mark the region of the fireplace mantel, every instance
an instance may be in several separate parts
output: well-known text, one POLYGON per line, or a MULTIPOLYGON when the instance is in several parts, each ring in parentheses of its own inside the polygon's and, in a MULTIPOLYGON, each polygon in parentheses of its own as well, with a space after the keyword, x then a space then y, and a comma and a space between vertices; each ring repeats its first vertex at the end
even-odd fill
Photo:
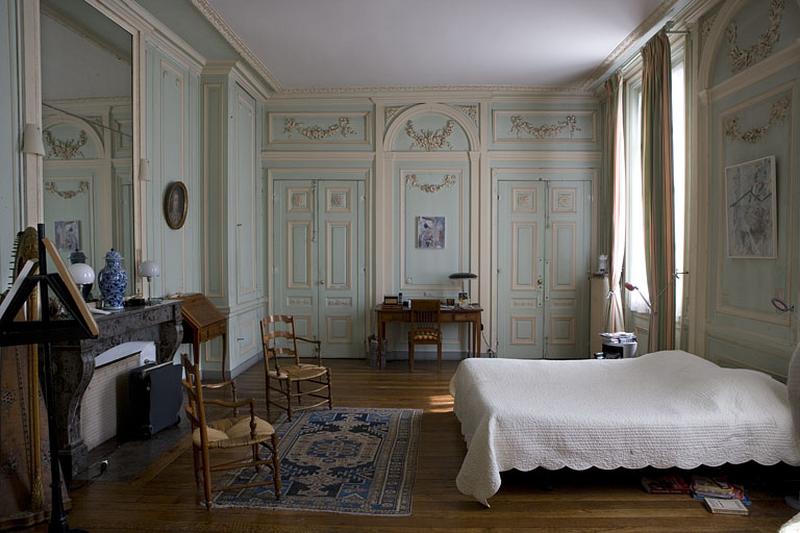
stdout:
POLYGON ((56 415, 59 453, 65 476, 68 480, 87 467, 87 450, 81 431, 81 401, 95 370, 95 358, 107 350, 123 343, 137 341, 153 341, 156 346, 158 362, 164 362, 172 359, 182 339, 181 302, 173 300, 168 300, 159 304, 142 307, 130 308, 108 315, 94 315, 100 331, 98 338, 78 341, 66 341, 53 344, 52 348, 58 411, 56 415))

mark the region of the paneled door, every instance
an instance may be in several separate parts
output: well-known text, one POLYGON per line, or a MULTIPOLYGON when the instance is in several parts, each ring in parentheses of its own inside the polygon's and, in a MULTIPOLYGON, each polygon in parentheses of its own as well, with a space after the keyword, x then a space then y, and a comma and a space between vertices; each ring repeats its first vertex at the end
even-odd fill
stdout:
POLYGON ((589 317, 588 296, 589 212, 589 181, 544 181, 503 180, 498 182, 498 214, 497 335, 499 356, 517 358, 563 358, 584 357, 588 355, 588 325, 589 317))
POLYGON ((316 338, 322 341, 322 356, 350 357, 363 355, 365 347, 364 340, 364 272, 365 268, 363 182, 352 180, 276 180, 274 187, 274 276, 275 298, 273 302, 274 313, 294 314, 298 335, 316 338))

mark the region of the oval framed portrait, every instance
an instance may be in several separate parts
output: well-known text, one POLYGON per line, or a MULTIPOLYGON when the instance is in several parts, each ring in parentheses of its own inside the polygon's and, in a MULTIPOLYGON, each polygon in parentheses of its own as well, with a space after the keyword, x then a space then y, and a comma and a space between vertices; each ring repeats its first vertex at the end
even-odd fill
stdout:
POLYGON ((169 184, 166 189, 164 200, 164 214, 167 225, 172 229, 178 229, 182 228, 185 222, 188 210, 188 192, 184 183, 180 181, 176 181, 169 184))

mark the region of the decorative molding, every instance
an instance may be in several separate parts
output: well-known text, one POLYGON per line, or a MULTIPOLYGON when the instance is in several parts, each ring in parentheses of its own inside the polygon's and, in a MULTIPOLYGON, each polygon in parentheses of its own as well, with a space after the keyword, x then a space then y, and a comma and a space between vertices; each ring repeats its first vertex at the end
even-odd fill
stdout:
POLYGON ((405 180, 407 185, 410 187, 415 188, 425 193, 434 194, 442 190, 447 189, 455 185, 457 181, 457 176, 450 174, 446 174, 438 184, 420 183, 416 174, 411 174, 406 176, 405 180))
POLYGON ((384 122, 387 126, 397 114, 401 112, 407 106, 390 106, 384 108, 384 122))
POLYGON ((63 199, 71 199, 81 194, 89 191, 90 185, 88 181, 80 181, 78 190, 73 190, 61 191, 56 188, 55 182, 51 181, 45 183, 44 190, 60 197, 63 199))
POLYGON ((418 132, 415 128, 412 120, 407 121, 405 127, 405 132, 408 137, 412 139, 411 149, 415 146, 427 152, 444 149, 446 146, 449 150, 452 147, 448 139, 454 131, 455 121, 449 118, 443 127, 435 130, 427 129, 423 129, 418 132))
POLYGON ((79 150, 87 143, 88 139, 86 131, 81 128, 78 139, 71 138, 65 140, 57 139, 53 136, 51 131, 46 129, 43 133, 43 137, 48 151, 47 158, 52 159, 71 160, 77 157, 84 158, 83 153, 79 150))
POLYGON ((191 0, 194 6, 224 38, 242 57, 263 79, 275 92, 281 91, 281 87, 276 77, 272 74, 268 68, 233 30, 218 12, 209 4, 208 0, 191 0))
POLYGON ((472 105, 456 105, 454 106, 466 114, 477 126, 478 122, 478 107, 477 103, 472 105))
POLYGON ((305 162, 310 160, 315 161, 320 161, 341 160, 370 162, 375 159, 375 152, 351 151, 339 151, 335 152, 325 151, 267 151, 265 150, 261 152, 261 160, 265 162, 272 161, 292 161, 305 162))
POLYGON ((487 96, 506 93, 511 94, 522 94, 539 95, 546 94, 559 95, 564 94, 586 96, 592 96, 593 92, 580 85, 563 86, 531 85, 508 85, 477 84, 473 85, 420 85, 398 86, 366 86, 315 88, 299 88, 283 89, 278 92, 277 97, 294 97, 298 96, 309 97, 354 96, 389 96, 414 93, 483 93, 487 96))
POLYGON ((743 132, 739 129, 739 117, 734 117, 725 122, 724 134, 732 141, 739 140, 751 144, 758 143, 768 132, 770 128, 785 121, 791 107, 791 95, 785 95, 773 103, 770 109, 769 118, 765 125, 748 129, 743 132))
POLYGON ((738 34, 738 26, 735 21, 731 22, 726 31, 732 73, 737 73, 771 55, 774 45, 780 40, 780 29, 785 4, 785 0, 771 0, 769 12, 769 27, 759 38, 755 44, 747 48, 742 48, 737 44, 738 34))
POLYGON ((309 139, 314 140, 321 140, 338 134, 343 137, 358 134, 350 125, 350 118, 341 115, 336 123, 326 127, 315 126, 303 126, 303 123, 298 121, 292 117, 286 117, 283 131, 290 139, 293 132, 297 132, 309 139))
POLYGON ((622 41, 613 50, 603 61, 598 67, 593 70, 582 86, 583 90, 588 90, 604 79, 617 63, 622 61, 624 57, 633 53, 638 47, 638 42, 646 36, 661 20, 665 18, 674 7, 678 4, 679 0, 665 0, 622 41))
POLYGON ((564 120, 556 122, 555 124, 543 124, 539 126, 535 126, 522 118, 522 115, 511 115, 510 120, 512 125, 508 133, 515 133, 518 138, 522 132, 527 133, 537 139, 553 138, 560 134, 563 130, 569 128, 569 136, 573 139, 575 131, 582 131, 577 125, 577 119, 575 115, 567 115, 564 120))

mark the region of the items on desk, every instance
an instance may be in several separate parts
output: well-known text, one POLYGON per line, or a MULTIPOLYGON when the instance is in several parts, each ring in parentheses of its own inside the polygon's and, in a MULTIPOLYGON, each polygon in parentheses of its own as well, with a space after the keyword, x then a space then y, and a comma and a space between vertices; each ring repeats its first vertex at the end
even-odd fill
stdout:
POLYGON ((626 358, 635 357, 638 344, 635 334, 626 332, 607 332, 599 334, 603 338, 602 347, 602 352, 607 359, 626 358))

